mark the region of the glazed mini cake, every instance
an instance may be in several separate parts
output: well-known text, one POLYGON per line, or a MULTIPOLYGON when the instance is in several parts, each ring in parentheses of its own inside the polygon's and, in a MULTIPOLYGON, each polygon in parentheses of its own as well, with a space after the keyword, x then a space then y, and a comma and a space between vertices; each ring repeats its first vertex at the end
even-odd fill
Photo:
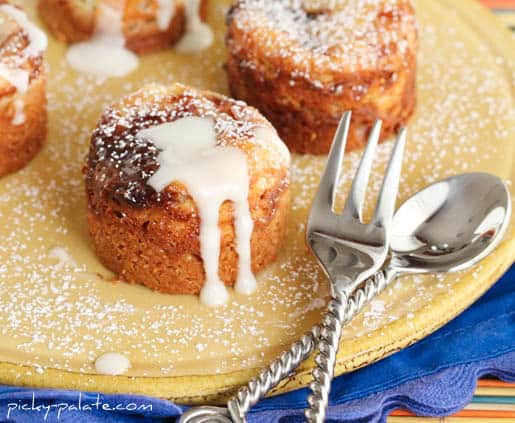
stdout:
POLYGON ((207 11, 207 0, 150 0, 146 1, 136 0, 39 0, 39 12, 42 19, 55 37, 70 44, 90 39, 98 30, 98 23, 106 8, 120 11, 121 24, 126 47, 139 54, 147 53, 167 48, 177 43, 188 44, 188 39, 181 40, 197 27, 201 19, 205 19, 207 11))
POLYGON ((272 126, 258 111, 242 102, 209 92, 204 92, 178 84, 169 87, 148 86, 122 100, 105 111, 93 134, 85 171, 89 229, 95 250, 102 263, 125 281, 143 284, 157 291, 172 294, 200 294, 204 303, 215 305, 225 302, 227 298, 226 286, 234 286, 239 293, 251 293, 255 288, 254 274, 274 260, 279 252, 285 232, 289 201, 289 153, 272 126))
POLYGON ((375 120, 379 118, 383 120, 382 139, 388 138, 406 122, 413 112, 415 105, 415 85, 417 38, 417 27, 413 8, 409 0, 239 0, 229 13, 227 42, 228 52, 227 70, 232 95, 256 107, 272 122, 292 152, 322 154, 328 153, 339 120, 344 111, 352 109, 353 119, 347 145, 348 150, 362 147, 375 120))
POLYGON ((45 35, 30 21, 22 10, 4 1, 0 0, 0 176, 18 170, 27 164, 36 154, 40 149, 46 137, 46 103, 45 72, 42 54, 46 48, 47 42, 45 35))

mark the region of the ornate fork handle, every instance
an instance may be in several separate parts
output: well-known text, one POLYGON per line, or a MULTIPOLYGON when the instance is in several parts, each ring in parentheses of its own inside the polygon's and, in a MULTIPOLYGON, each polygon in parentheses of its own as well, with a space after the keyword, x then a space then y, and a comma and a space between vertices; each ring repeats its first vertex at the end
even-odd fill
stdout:
MULTIPOLYGON (((318 324, 308 333, 303 336, 300 341, 295 342, 288 351, 283 352, 280 357, 273 361, 270 366, 262 370, 257 378, 252 379, 247 386, 241 388, 235 396, 228 403, 228 409, 234 423, 244 423, 246 413, 264 396, 290 374, 304 361, 309 357, 314 350, 322 328, 318 324)), ((358 289, 349 297, 343 317, 342 324, 349 322, 372 298, 381 293, 390 281, 392 277, 385 271, 380 271, 373 277, 367 280, 362 287, 358 289)))
POLYGON ((315 359, 316 368, 313 371, 313 381, 310 385, 311 393, 308 398, 309 407, 305 412, 306 419, 310 423, 323 423, 325 419, 325 413, 327 406, 331 382, 333 378, 337 354, 339 347, 342 330, 345 323, 349 321, 352 314, 350 308, 351 302, 347 300, 347 296, 341 292, 336 292, 328 306, 328 311, 324 317, 320 335, 317 345, 318 353, 315 359))
MULTIPOLYGON (((258 377, 254 378, 245 386, 239 389, 236 395, 228 401, 227 410, 216 407, 204 407, 194 408, 184 414, 180 420, 181 423, 201 423, 211 421, 246 423, 246 414, 257 402, 289 375, 304 361, 309 357, 316 347, 316 343, 320 336, 321 326, 316 325, 298 341, 293 344, 290 349, 284 352, 267 367, 261 371, 258 377)), ((349 298, 343 322, 345 324, 358 314, 371 299, 382 292, 394 276, 387 271, 380 271, 373 277, 367 280, 362 287, 356 290, 349 298)))
POLYGON ((285 351, 266 368, 261 371, 257 378, 253 378, 245 387, 240 388, 236 395, 228 401, 228 409, 234 423, 243 423, 246 421, 245 416, 252 406, 253 406, 272 389, 278 385, 282 380, 288 376, 304 361, 311 355, 315 348, 316 341, 320 334, 320 325, 315 325, 308 333, 304 334, 300 340, 293 343, 289 350, 285 351))
POLYGON ((284 352, 277 358, 266 368, 262 370, 257 378, 253 378, 246 386, 241 388, 235 396, 228 401, 227 409, 216 407, 207 407, 205 406, 193 408, 184 413, 178 422, 183 423, 225 422, 242 423, 246 422, 246 414, 250 409, 254 405, 268 392, 276 386, 305 360, 308 358, 315 348, 316 339, 318 339, 320 331, 320 326, 313 326, 311 331, 305 334, 300 340, 295 342, 290 348, 290 350, 284 352))
POLYGON ((305 413, 306 418, 309 423, 324 423, 331 383, 333 378, 336 358, 339 347, 343 326, 354 318, 372 298, 381 293, 393 278, 393 274, 383 270, 365 282, 364 286, 356 290, 348 299, 344 293, 340 292, 335 293, 328 306, 328 311, 324 317, 319 339, 317 345, 319 352, 315 359, 316 367, 313 372, 314 379, 310 387, 312 392, 308 398, 308 403, 310 407, 305 413))

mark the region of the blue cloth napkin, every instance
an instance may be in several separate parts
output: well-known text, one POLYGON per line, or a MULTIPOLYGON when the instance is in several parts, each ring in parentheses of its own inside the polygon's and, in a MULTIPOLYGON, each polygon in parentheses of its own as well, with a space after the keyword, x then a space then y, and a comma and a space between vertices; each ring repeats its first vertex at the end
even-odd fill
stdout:
MULTIPOLYGON (((333 383, 328 416, 330 421, 350 423, 370 423, 383 422, 391 410, 401 407, 422 415, 437 416, 449 414, 459 410, 472 398, 477 378, 487 374, 492 374, 504 380, 515 382, 515 266, 477 302, 465 312, 429 337, 406 349, 370 366, 336 378, 333 383)), ((108 395, 70 391, 38 390, 4 386, 0 386, 0 422, 21 422, 141 422, 145 421, 172 422, 185 408, 163 400, 131 395, 108 395)), ((248 422, 278 422, 285 423, 302 421, 302 411, 306 404, 307 389, 302 389, 290 393, 263 400, 250 413, 248 422)))

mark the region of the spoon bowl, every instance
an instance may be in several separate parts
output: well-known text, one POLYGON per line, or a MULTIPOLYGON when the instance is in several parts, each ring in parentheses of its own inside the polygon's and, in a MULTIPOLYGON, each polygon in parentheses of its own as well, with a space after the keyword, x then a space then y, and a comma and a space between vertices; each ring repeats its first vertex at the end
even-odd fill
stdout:
POLYGON ((394 217, 391 235, 391 246, 392 257, 390 266, 397 273, 426 273, 460 271, 470 267, 486 256, 496 248, 507 229, 511 212, 511 204, 509 192, 504 182, 496 176, 484 173, 467 173, 448 178, 427 187, 410 198, 399 208, 394 217))

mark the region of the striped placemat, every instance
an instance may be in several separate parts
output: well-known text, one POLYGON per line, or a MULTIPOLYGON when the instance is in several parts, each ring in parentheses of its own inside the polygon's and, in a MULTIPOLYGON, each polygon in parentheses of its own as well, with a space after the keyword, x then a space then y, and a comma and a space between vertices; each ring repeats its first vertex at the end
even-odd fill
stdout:
POLYGON ((429 422, 436 421, 440 423, 476 423, 499 422, 504 423, 511 422, 515 422, 515 384, 511 384, 493 379, 483 379, 478 381, 478 386, 474 396, 470 404, 461 411, 449 417, 437 418, 428 418, 416 417, 411 413, 404 410, 394 410, 388 419, 388 423, 394 423, 429 422))
POLYGON ((480 0, 484 5, 488 7, 513 31, 515 31, 515 0, 480 0))

